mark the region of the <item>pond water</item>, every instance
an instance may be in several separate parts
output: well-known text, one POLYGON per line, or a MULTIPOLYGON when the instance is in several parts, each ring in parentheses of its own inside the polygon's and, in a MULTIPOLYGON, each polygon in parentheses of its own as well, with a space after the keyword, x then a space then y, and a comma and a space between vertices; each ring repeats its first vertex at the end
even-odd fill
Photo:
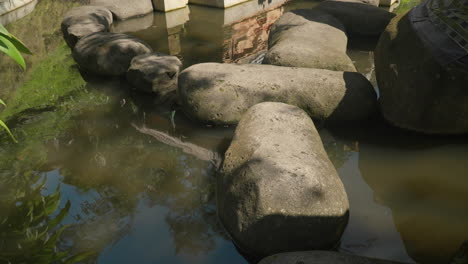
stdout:
MULTIPOLYGON (((218 158, 229 144, 234 127, 206 127, 187 120, 176 104, 156 106, 150 97, 120 89, 126 85, 117 80, 103 80, 87 83, 81 79, 61 38, 59 30, 60 17, 68 8, 81 3, 55 0, 39 0, 35 12, 9 25, 9 30, 24 40, 37 54, 27 58, 29 69, 23 74, 2 56, 0 62, 0 79, 4 85, 0 94, 10 104, 0 117, 7 121, 21 141, 15 145, 2 134, 0 153, 0 263, 51 263, 66 256, 77 255, 85 263, 248 263, 237 251, 217 220, 214 196, 214 180, 218 158), (56 229, 65 226, 61 233, 56 229)), ((468 235, 468 137, 434 137, 417 135, 395 129, 380 121, 344 128, 326 128, 317 123, 325 147, 345 186, 350 202, 350 221, 338 251, 391 260, 424 263, 446 263, 468 235)), ((158 13, 114 25, 114 31, 127 32, 145 40, 157 51, 179 56, 186 67, 196 63, 210 61, 236 63, 259 61, 266 47, 269 26, 282 14, 292 9, 314 7, 315 1, 269 1, 250 2, 225 10, 195 6, 165 14, 158 13)), ((375 84, 372 50, 376 40, 356 39, 350 41, 349 54, 359 70, 375 84)))

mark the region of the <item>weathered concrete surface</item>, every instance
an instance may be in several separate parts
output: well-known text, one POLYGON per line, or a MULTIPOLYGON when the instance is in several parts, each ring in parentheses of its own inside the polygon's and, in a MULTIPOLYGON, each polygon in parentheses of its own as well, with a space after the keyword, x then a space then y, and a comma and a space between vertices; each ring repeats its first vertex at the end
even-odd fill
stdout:
POLYGON ((403 264, 403 263, 364 257, 353 255, 336 252, 328 251, 306 251, 302 252, 295 252, 283 253, 271 256, 266 258, 262 260, 259 264, 299 264, 297 263, 306 264, 403 264))
POLYGON ((282 102, 295 105, 303 109, 315 120, 325 120, 336 122, 356 121, 365 119, 376 110, 376 95, 372 86, 366 78, 359 73, 331 71, 318 69, 283 67, 268 65, 258 65, 248 64, 244 65, 209 63, 204 63, 189 67, 180 74, 178 92, 183 109, 188 116, 205 123, 224 124, 236 124, 244 113, 252 106, 258 103, 268 101, 282 102))
POLYGON ((133 17, 142 16, 146 14, 150 13, 154 11, 152 0, 140 0, 136 1, 122 0, 90 0, 90 5, 101 6, 107 7, 114 15, 117 20, 122 20, 127 19, 133 17))
POLYGON ((317 9, 327 12, 335 17, 343 24, 346 29, 348 36, 353 35, 378 36, 383 32, 390 21, 395 15, 392 13, 372 5, 356 2, 332 0, 328 0, 318 5, 317 9))
POLYGON ((94 74, 116 76, 121 75, 126 73, 130 65, 131 60, 136 56, 146 54, 152 51, 150 47, 145 43, 136 38, 124 34, 104 32, 98 32, 87 36, 78 41, 73 51, 73 57, 81 69, 90 72, 94 74))
POLYGON ((254 256, 263 257, 281 252, 311 249, 323 249, 335 246, 347 224, 349 205, 344 187, 334 167, 328 158, 319 135, 312 121, 304 111, 297 107, 281 103, 266 102, 255 105, 246 112, 236 129, 234 138, 225 155, 223 166, 218 176, 217 193, 218 214, 222 223, 236 244, 242 251, 254 256))
POLYGON ((380 102, 383 115, 391 123, 396 126, 425 133, 450 134, 468 133, 468 70, 453 65, 443 66, 439 64, 412 29, 406 13, 392 20, 380 40, 375 53, 375 59, 377 79, 381 95, 380 102))
POLYGON ((299 67, 325 69, 340 71, 356 71, 351 59, 346 55, 347 39, 344 26, 334 17, 323 11, 302 9, 286 13, 278 20, 272 26, 269 38, 269 49, 266 55, 263 63, 281 66, 299 67))
POLYGON ((3 15, 10 12, 27 5, 30 3, 34 2, 34 0, 3 0, 5 1, 0 1, 0 15, 3 15))
POLYGON ((79 6, 81 7, 76 7, 67 12, 64 16, 61 25, 61 30, 64 38, 67 44, 72 49, 80 39, 90 34, 97 32, 108 32, 113 22, 113 17, 111 12, 107 8, 98 6, 79 6))
POLYGON ((5 26, 24 17, 32 12, 35 8, 38 2, 38 0, 33 0, 31 1, 27 1, 27 3, 21 6, 7 12, 5 11, 9 9, 8 3, 9 5, 9 2, 13 3, 15 1, 5 1, 0 3, 0 5, 4 5, 0 8, 0 24, 4 25, 5 26))
POLYGON ((156 94, 159 97, 164 97, 170 93, 175 92, 177 88, 177 82, 178 76, 182 63, 177 57, 154 53, 136 56, 132 61, 126 75, 128 81, 137 90, 156 94))
POLYGON ((166 12, 182 8, 188 5, 188 0, 152 0, 153 4, 155 10, 166 12))
POLYGON ((209 6, 195 5, 190 5, 190 11, 193 16, 197 18, 197 22, 201 20, 202 21, 208 23, 212 23, 221 26, 230 25, 255 15, 266 10, 276 8, 289 0, 270 0, 265 2, 253 1, 248 1, 231 7, 223 10, 207 7, 209 6))
POLYGON ((189 3, 192 4, 197 4, 202 5, 215 7, 222 8, 226 8, 234 6, 244 2, 250 1, 252 0, 189 0, 189 3))

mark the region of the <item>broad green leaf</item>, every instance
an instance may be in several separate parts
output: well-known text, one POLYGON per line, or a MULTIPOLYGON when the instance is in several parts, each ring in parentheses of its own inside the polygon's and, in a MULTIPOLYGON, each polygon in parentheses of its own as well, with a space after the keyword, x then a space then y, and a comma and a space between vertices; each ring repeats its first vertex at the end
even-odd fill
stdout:
POLYGON ((8 127, 1 119, 0 121, 0 127, 3 127, 7 132, 12 139, 15 143, 19 143, 18 142, 8 127))
POLYGON ((0 24, 0 35, 3 35, 13 43, 13 44, 20 52, 25 53, 31 55, 32 53, 26 46, 26 45, 13 35, 7 31, 7 30, 4 26, 0 24))
POLYGON ((3 35, 0 34, 0 52, 2 52, 9 56, 13 59, 25 70, 26 66, 24 59, 19 51, 11 41, 3 35))

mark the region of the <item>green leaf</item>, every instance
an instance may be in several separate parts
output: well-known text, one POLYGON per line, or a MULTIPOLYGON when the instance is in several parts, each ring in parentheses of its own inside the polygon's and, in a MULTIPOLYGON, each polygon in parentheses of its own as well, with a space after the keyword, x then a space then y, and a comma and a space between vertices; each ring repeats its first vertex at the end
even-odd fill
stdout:
POLYGON ((55 193, 47 197, 46 198, 45 209, 44 207, 45 214, 49 215, 56 211, 59 205, 60 201, 60 192, 57 190, 55 193))
POLYGON ((7 31, 7 30, 4 26, 0 24, 0 35, 3 35, 13 43, 13 44, 20 52, 32 55, 32 53, 26 46, 26 45, 13 35, 7 31))
POLYGON ((13 59, 25 70, 26 66, 24 59, 21 54, 20 52, 10 40, 4 36, 5 35, 0 34, 0 52, 2 52, 9 56, 13 59))
POLYGON ((59 223, 61 223, 63 219, 67 216, 71 206, 70 200, 69 202, 68 200, 65 206, 54 219, 50 220, 47 225, 49 230, 51 230, 56 227, 59 223))
POLYGON ((50 236, 49 240, 44 244, 44 247, 54 247, 56 244, 58 240, 61 236, 64 230, 69 227, 69 225, 65 225, 63 226, 50 236))
POLYGON ((19 143, 18 142, 8 127, 1 119, 0 121, 0 127, 3 127, 7 132, 12 139, 15 143, 19 143))
POLYGON ((6 103, 1 99, 0 100, 0 104, 6 107, 6 103))

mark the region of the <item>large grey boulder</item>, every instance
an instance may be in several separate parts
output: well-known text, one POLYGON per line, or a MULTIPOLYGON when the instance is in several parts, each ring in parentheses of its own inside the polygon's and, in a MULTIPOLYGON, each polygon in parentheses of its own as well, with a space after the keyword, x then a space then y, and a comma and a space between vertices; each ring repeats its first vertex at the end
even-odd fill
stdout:
POLYGON ((91 5, 107 7, 114 15, 117 20, 122 20, 127 19, 132 17, 136 17, 145 15, 154 11, 153 7, 152 0, 138 0, 134 1, 124 0, 91 0, 90 3, 91 5))
POLYGON ((279 66, 247 64, 243 65, 211 63, 205 63, 192 66, 184 70, 179 76, 178 93, 184 110, 188 116, 205 123, 222 124, 236 124, 244 113, 252 106, 258 103, 267 101, 282 102, 298 106, 306 111, 314 120, 340 122, 363 120, 376 111, 376 94, 370 82, 360 73, 331 71, 318 69, 283 67, 279 66))
POLYGON ((225 158, 217 182, 217 202, 219 218, 236 245, 244 252, 251 256, 262 257, 282 252, 331 248, 337 244, 347 224, 349 213, 349 204, 344 187, 336 171, 324 150, 322 142, 313 122, 304 111, 297 107, 281 103, 266 102, 255 105, 245 113, 236 130, 232 143, 225 154, 225 158))
POLYGON ((172 92, 175 92, 177 88, 177 81, 179 72, 182 65, 181 61, 177 57, 156 53, 147 54, 138 56, 133 59, 126 75, 129 82, 137 90, 156 94, 160 97, 163 97, 172 92))
POLYGON ((259 264, 299 264, 297 263, 306 264, 403 264, 400 262, 396 262, 371 258, 364 257, 341 253, 329 251, 307 251, 303 252, 293 252, 277 254, 266 258, 262 260, 259 264))
POLYGON ((447 134, 459 134, 468 132, 468 70, 453 65, 443 66, 438 63, 430 51, 416 34, 411 25, 407 14, 403 14, 393 19, 382 35, 375 53, 376 74, 381 95, 380 100, 382 112, 385 118, 392 124, 399 127, 426 133, 447 134))
POLYGON ((269 37, 269 49, 264 59, 263 63, 281 66, 300 67, 326 69, 340 71, 357 71, 351 60, 346 54, 347 40, 344 26, 334 17, 324 12, 316 10, 309 10, 303 9, 286 13, 279 19, 275 22, 271 29, 269 37))
POLYGON ((76 7, 67 12, 64 16, 61 25, 61 29, 64 38, 67 44, 71 48, 73 48, 79 40, 85 36, 89 35, 96 32, 108 32, 113 22, 113 17, 111 12, 107 8, 98 6, 79 6, 81 7, 76 7))
POLYGON ((83 38, 78 42, 73 50, 73 57, 82 70, 100 75, 117 76, 125 74, 129 68, 131 60, 136 56, 150 53, 152 50, 147 44, 136 38, 125 34, 102 32, 94 33, 83 38))
POLYGON ((390 21, 395 15, 392 13, 378 7, 363 3, 346 1, 328 0, 321 3, 317 6, 317 9, 329 13, 338 19, 344 26, 348 35, 378 36, 383 32, 390 21))

